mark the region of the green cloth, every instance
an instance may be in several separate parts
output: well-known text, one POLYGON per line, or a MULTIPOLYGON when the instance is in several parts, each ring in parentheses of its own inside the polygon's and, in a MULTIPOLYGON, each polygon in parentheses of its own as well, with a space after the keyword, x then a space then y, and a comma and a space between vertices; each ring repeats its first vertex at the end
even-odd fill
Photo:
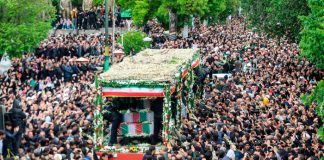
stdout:
POLYGON ((121 127, 122 135, 124 135, 124 136, 128 134, 129 134, 129 132, 128 125, 126 124, 122 124, 121 127))
POLYGON ((147 117, 147 112, 139 112, 140 116, 140 122, 144 122, 148 120, 147 117))
POLYGON ((30 82, 31 87, 34 88, 35 88, 36 84, 35 80, 33 78, 30 82))
POLYGON ((150 123, 143 123, 142 126, 142 132, 145 134, 150 134, 150 123))

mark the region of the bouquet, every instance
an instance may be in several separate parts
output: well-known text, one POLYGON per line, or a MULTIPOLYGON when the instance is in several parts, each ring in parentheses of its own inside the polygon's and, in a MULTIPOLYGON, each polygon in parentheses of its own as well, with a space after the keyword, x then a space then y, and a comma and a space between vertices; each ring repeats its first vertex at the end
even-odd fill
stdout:
POLYGON ((140 151, 141 150, 137 147, 133 146, 129 148, 129 151, 133 153, 136 153, 140 151))

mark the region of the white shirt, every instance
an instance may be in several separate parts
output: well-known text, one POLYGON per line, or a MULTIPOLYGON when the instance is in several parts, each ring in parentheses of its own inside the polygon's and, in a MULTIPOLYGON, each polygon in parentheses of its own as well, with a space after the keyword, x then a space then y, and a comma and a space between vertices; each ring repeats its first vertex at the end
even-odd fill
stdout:
POLYGON ((3 155, 2 150, 3 152, 3 140, 0 140, 0 155, 3 155))
POLYGON ((228 157, 233 160, 235 159, 235 152, 231 149, 229 150, 228 151, 226 155, 228 157))

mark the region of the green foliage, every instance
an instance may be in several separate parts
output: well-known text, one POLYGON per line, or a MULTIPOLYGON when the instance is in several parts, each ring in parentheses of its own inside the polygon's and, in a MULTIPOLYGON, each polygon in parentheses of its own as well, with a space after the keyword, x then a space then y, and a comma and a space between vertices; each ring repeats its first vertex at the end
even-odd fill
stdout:
POLYGON ((51 23, 54 17, 55 13, 55 7, 53 7, 51 1, 37 0, 1 0, 0 11, 0 55, 7 51, 11 57, 19 57, 24 51, 26 52, 30 51, 42 40, 47 37, 49 29, 51 29, 51 23))
POLYGON ((190 21, 190 15, 197 16, 204 18, 211 16, 216 16, 225 9, 225 0, 118 0, 118 4, 125 9, 131 9, 133 17, 134 23, 139 26, 143 26, 147 21, 151 19, 156 18, 164 25, 162 26, 168 26, 170 23, 172 18, 168 17, 170 12, 175 13, 177 22, 172 21, 172 24, 176 23, 177 28, 181 27, 190 21))
POLYGON ((209 2, 208 2, 210 10, 214 10, 212 12, 208 12, 208 14, 204 17, 202 17, 206 19, 207 17, 211 22, 215 22, 219 19, 219 15, 224 12, 227 7, 226 8, 227 1, 223 0, 209 0, 209 2))
POLYGON ((135 5, 132 11, 132 17, 135 25, 140 26, 144 25, 147 20, 148 20, 148 15, 149 17, 148 13, 150 9, 150 4, 149 6, 148 0, 143 0, 139 1, 135 1, 135 5))
POLYGON ((223 3, 225 4, 221 4, 221 7, 225 7, 224 8, 223 10, 219 10, 221 11, 219 17, 220 20, 224 20, 230 15, 231 15, 235 14, 238 10, 240 4, 240 0, 227 0, 223 3))
POLYGON ((162 24, 164 28, 168 28, 169 26, 169 17, 167 8, 163 6, 160 6, 156 12, 155 11, 154 17, 156 17, 158 21, 162 24))
POLYGON ((116 3, 122 7, 124 9, 132 9, 135 5, 135 0, 116 0, 116 3))
POLYGON ((132 17, 134 22, 137 26, 142 26, 150 19, 152 19, 159 8, 161 1, 159 0, 118 0, 117 3, 118 4, 124 9, 130 9, 132 13, 132 17))
POLYGON ((180 6, 178 12, 180 14, 187 14, 189 13, 193 15, 200 15, 202 16, 206 14, 209 10, 208 0, 177 0, 177 2, 179 5, 180 6))
POLYGON ((261 0, 257 1, 253 0, 242 0, 242 6, 244 13, 246 13, 248 19, 251 21, 252 25, 257 26, 263 26, 264 21, 267 16, 267 12, 266 10, 268 5, 269 5, 268 0, 261 0))
POLYGON ((170 62, 168 63, 173 64, 177 64, 179 60, 179 58, 173 56, 170 62))
POLYGON ((310 11, 307 5, 307 0, 297 0, 299 1, 291 0, 270 0, 272 1, 264 0, 260 0, 256 1, 252 0, 244 0, 242 6, 245 8, 243 8, 247 14, 248 18, 252 23, 254 25, 266 32, 273 37, 281 37, 286 36, 289 41, 294 42, 299 41, 299 33, 302 28, 302 24, 298 17, 303 15, 307 15, 310 11))
MULTIPOLYGON (((137 53, 143 49, 149 47, 150 45, 150 43, 148 42, 144 42, 143 40, 146 36, 146 34, 142 32, 134 31, 130 31, 132 32, 128 32, 123 35, 124 49, 125 54, 128 56, 132 48, 134 49, 135 53, 137 53)), ((122 39, 120 37, 117 41, 120 43, 122 42, 122 39)))
MULTIPOLYGON (((81 7, 82 7, 83 0, 72 0, 71 3, 72 1, 72 6, 81 7)), ((94 0, 94 1, 95 1, 96 0, 94 0)))
POLYGON ((54 6, 56 10, 56 14, 59 14, 60 6, 59 7, 60 0, 52 0, 52 5, 54 6))
MULTIPOLYGON (((323 122, 324 116, 324 80, 321 80, 317 85, 316 87, 311 94, 307 95, 303 95, 301 98, 304 104, 308 105, 312 105, 312 104, 314 101, 317 105, 316 113, 322 120, 323 122)), ((324 124, 318 131, 318 133, 320 137, 320 138, 324 143, 324 124)))
POLYGON ((307 5, 307 0, 301 0, 297 1, 293 0, 273 0, 272 3, 273 3, 272 7, 269 7, 270 17, 269 17, 267 22, 268 22, 265 29, 270 33, 274 34, 272 35, 286 36, 290 41, 295 42, 300 39, 299 38, 299 34, 302 28, 302 24, 298 17, 302 15, 307 15, 310 11, 308 6, 307 5))
POLYGON ((93 0, 93 5, 95 6, 99 6, 103 4, 104 4, 104 0, 93 0))
POLYGON ((302 22, 303 20, 304 28, 302 32, 301 31, 301 36, 300 47, 302 52, 302 56, 303 56, 307 58, 316 65, 317 68, 324 69, 324 5, 323 0, 309 0, 309 5, 311 9, 311 13, 310 15, 301 17, 302 22))

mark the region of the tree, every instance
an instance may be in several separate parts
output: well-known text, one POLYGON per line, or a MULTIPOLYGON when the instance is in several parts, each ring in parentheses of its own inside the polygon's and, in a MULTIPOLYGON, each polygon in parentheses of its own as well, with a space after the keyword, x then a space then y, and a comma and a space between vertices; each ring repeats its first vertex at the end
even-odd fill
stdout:
POLYGON ((60 0, 52 0, 52 4, 55 8, 56 10, 56 15, 59 14, 60 9, 60 5, 58 4, 60 4, 60 0))
POLYGON ((220 19, 219 18, 219 17, 222 12, 226 12, 225 11, 227 7, 227 3, 228 5, 227 1, 223 0, 209 0, 208 5, 209 3, 209 9, 214 11, 210 12, 203 17, 205 19, 207 19, 211 21, 211 22, 215 22, 220 19))
POLYGON ((126 55, 130 55, 129 54, 131 51, 131 49, 134 49, 135 53, 137 53, 143 49, 148 47, 150 46, 149 42, 144 42, 143 40, 146 36, 146 34, 142 32, 134 31, 130 31, 132 32, 128 32, 123 35, 123 39, 121 38, 120 37, 117 41, 120 43, 122 43, 123 40, 124 46, 124 51, 126 55))
POLYGON ((104 4, 104 0, 93 0, 93 4, 94 6, 98 6, 104 4))
MULTIPOLYGON (((317 85, 316 87, 311 94, 307 95, 303 95, 301 98, 304 104, 307 105, 313 105, 315 102, 318 107, 316 109, 316 114, 320 117, 323 122, 324 118, 324 80, 321 80, 317 85)), ((321 140, 324 142, 324 125, 322 125, 318 130, 318 135, 319 135, 321 140)))
POLYGON ((155 18, 162 21, 163 24, 169 24, 170 34, 190 21, 190 16, 196 16, 204 18, 211 16, 217 15, 224 10, 225 0, 118 0, 118 4, 123 8, 132 10, 132 12, 134 23, 139 26, 143 25, 149 20, 155 18), (165 21, 167 16, 168 22, 165 21))
POLYGON ((169 19, 168 10, 164 7, 159 7, 157 11, 154 13, 154 17, 158 19, 157 20, 161 23, 164 28, 169 28, 169 19))
POLYGON ((221 12, 220 13, 219 19, 221 20, 225 20, 228 16, 236 13, 237 12, 240 5, 240 0, 226 0, 225 3, 225 9, 221 12))
POLYGON ((261 28, 264 26, 265 18, 267 17, 268 13, 266 11, 268 4, 268 0, 257 0, 259 1, 253 0, 242 0, 242 5, 244 13, 248 16, 247 17, 250 21, 252 25, 257 26, 261 28))
POLYGON ((302 28, 302 24, 298 17, 303 15, 307 15, 310 11, 308 6, 307 5, 307 0, 301 0, 297 1, 293 0, 272 0, 271 3, 272 3, 271 7, 268 8, 268 12, 270 13, 265 28, 265 30, 274 35, 278 35, 280 37, 285 36, 292 42, 297 42, 299 39, 299 33, 301 32, 302 28))
MULTIPOLYGON (((299 18, 303 21, 304 28, 301 33, 301 37, 300 46, 302 52, 302 56, 305 57, 315 64, 318 69, 324 69, 324 40, 323 42, 324 36, 324 9, 323 11, 324 5, 323 0, 308 0, 308 4, 312 12, 307 16, 303 16, 299 18)), ((307 95, 303 95, 301 98, 303 102, 307 105, 311 105, 315 102, 318 106, 316 110, 317 115, 324 121, 324 80, 321 80, 311 94, 307 95)), ((318 134, 324 143, 324 124, 318 130, 318 134)))
POLYGON ((324 69, 324 9, 323 11, 324 5, 323 0, 309 0, 308 3, 311 9, 311 13, 307 16, 304 16, 300 17, 303 22, 304 28, 301 34, 300 49, 301 47, 302 56, 306 57, 308 59, 315 64, 317 68, 324 69))
POLYGON ((19 57, 23 52, 27 52, 32 50, 40 41, 47 37, 49 29, 51 29, 51 23, 54 17, 55 13, 55 7, 52 6, 51 1, 41 0, 0 0, 0 55, 7 51, 11 57, 19 57))
POLYGON ((149 13, 150 6, 148 2, 148 0, 144 0, 142 1, 137 1, 136 0, 135 5, 132 11, 132 17, 135 25, 141 26, 145 24, 144 23, 148 20, 149 16, 148 11, 149 13))
POLYGON ((248 19, 252 22, 252 25, 256 26, 260 29, 266 32, 273 37, 282 38, 280 37, 286 36, 289 41, 294 42, 299 41, 299 34, 302 28, 302 24, 298 17, 303 15, 307 15, 310 11, 307 5, 307 0, 301 0, 297 1, 293 0, 257 0, 259 1, 251 0, 244 0, 242 5, 247 14, 248 19))
POLYGON ((71 3, 72 1, 72 6, 81 7, 82 7, 83 0, 72 0, 71 3))

